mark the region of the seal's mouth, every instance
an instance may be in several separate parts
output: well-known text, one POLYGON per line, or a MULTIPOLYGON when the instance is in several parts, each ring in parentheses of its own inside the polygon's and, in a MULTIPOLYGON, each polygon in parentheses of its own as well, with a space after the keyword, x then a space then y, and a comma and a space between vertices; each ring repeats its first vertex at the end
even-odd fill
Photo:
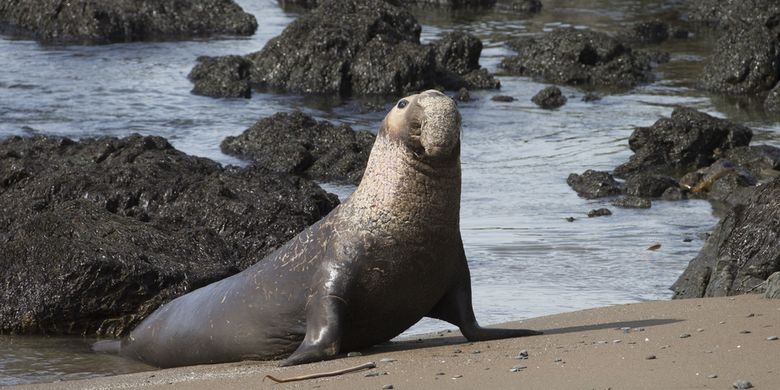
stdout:
POLYGON ((410 139, 416 142, 421 142, 422 128, 423 124, 421 120, 417 119, 413 119, 410 123, 409 135, 410 139))

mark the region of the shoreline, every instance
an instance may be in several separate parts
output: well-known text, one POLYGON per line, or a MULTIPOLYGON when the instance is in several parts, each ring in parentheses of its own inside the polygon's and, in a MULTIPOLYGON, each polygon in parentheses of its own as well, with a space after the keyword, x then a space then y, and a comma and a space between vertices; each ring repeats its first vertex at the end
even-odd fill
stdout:
POLYGON ((780 352, 780 341, 769 338, 780 336, 780 300, 764 299, 756 294, 732 297, 655 301, 610 306, 540 317, 500 325, 544 330, 545 334, 541 336, 469 343, 456 332, 446 332, 424 335, 420 338, 384 344, 362 351, 362 355, 291 367, 277 367, 277 362, 245 362, 175 368, 75 381, 13 386, 8 389, 124 389, 133 388, 156 389, 222 389, 265 388, 380 389, 391 383, 395 389, 455 388, 459 389, 492 388, 561 389, 654 389, 663 388, 686 389, 729 389, 736 380, 748 380, 757 389, 776 389, 780 387, 780 369, 776 367, 780 352), (263 378, 268 374, 284 378, 343 369, 359 365, 374 361, 378 368, 332 377, 281 384, 263 378), (528 352, 528 359, 516 359, 523 349, 528 352))

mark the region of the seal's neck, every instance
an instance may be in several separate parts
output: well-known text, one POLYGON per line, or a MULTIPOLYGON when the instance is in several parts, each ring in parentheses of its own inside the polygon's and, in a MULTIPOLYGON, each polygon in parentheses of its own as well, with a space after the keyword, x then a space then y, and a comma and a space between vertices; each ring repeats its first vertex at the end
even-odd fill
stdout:
POLYGON ((438 161, 434 164, 422 161, 400 141, 381 133, 374 144, 361 184, 345 204, 357 209, 361 217, 367 217, 372 223, 396 223, 429 227, 436 229, 459 229, 459 216, 461 185, 461 176, 459 156, 454 156, 447 162, 438 161))

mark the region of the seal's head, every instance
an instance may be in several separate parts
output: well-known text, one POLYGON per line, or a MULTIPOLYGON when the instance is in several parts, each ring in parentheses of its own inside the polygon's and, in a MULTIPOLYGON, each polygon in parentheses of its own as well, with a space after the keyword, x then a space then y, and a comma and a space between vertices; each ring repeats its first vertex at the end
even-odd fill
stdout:
POLYGON ((380 136, 386 136, 393 140, 402 142, 417 158, 433 162, 437 160, 449 160, 459 157, 460 147, 461 116, 454 101, 450 98, 437 90, 430 90, 400 99, 384 120, 380 136))

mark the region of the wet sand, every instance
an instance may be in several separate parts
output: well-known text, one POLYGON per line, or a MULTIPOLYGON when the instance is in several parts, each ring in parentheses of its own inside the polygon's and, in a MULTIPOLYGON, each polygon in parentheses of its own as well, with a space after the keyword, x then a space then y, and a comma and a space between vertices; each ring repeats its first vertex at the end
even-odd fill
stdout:
POLYGON ((771 340, 780 334, 780 300, 768 300, 756 295, 728 298, 710 298, 673 301, 656 301, 599 308, 536 318, 502 325, 544 330, 546 335, 523 338, 471 343, 453 332, 423 336, 420 340, 395 342, 366 350, 359 356, 287 368, 276 367, 276 362, 248 362, 179 368, 77 381, 15 387, 11 389, 126 389, 130 388, 161 389, 276 389, 299 388, 338 389, 381 389, 387 384, 396 389, 503 389, 512 388, 537 389, 730 389, 736 380, 748 380, 757 389, 780 389, 780 340, 771 340), (378 368, 339 376, 284 384, 276 384, 263 377, 268 373, 280 378, 337 370, 366 363, 376 361, 378 368), (528 359, 516 359, 522 350, 527 351, 528 359))

